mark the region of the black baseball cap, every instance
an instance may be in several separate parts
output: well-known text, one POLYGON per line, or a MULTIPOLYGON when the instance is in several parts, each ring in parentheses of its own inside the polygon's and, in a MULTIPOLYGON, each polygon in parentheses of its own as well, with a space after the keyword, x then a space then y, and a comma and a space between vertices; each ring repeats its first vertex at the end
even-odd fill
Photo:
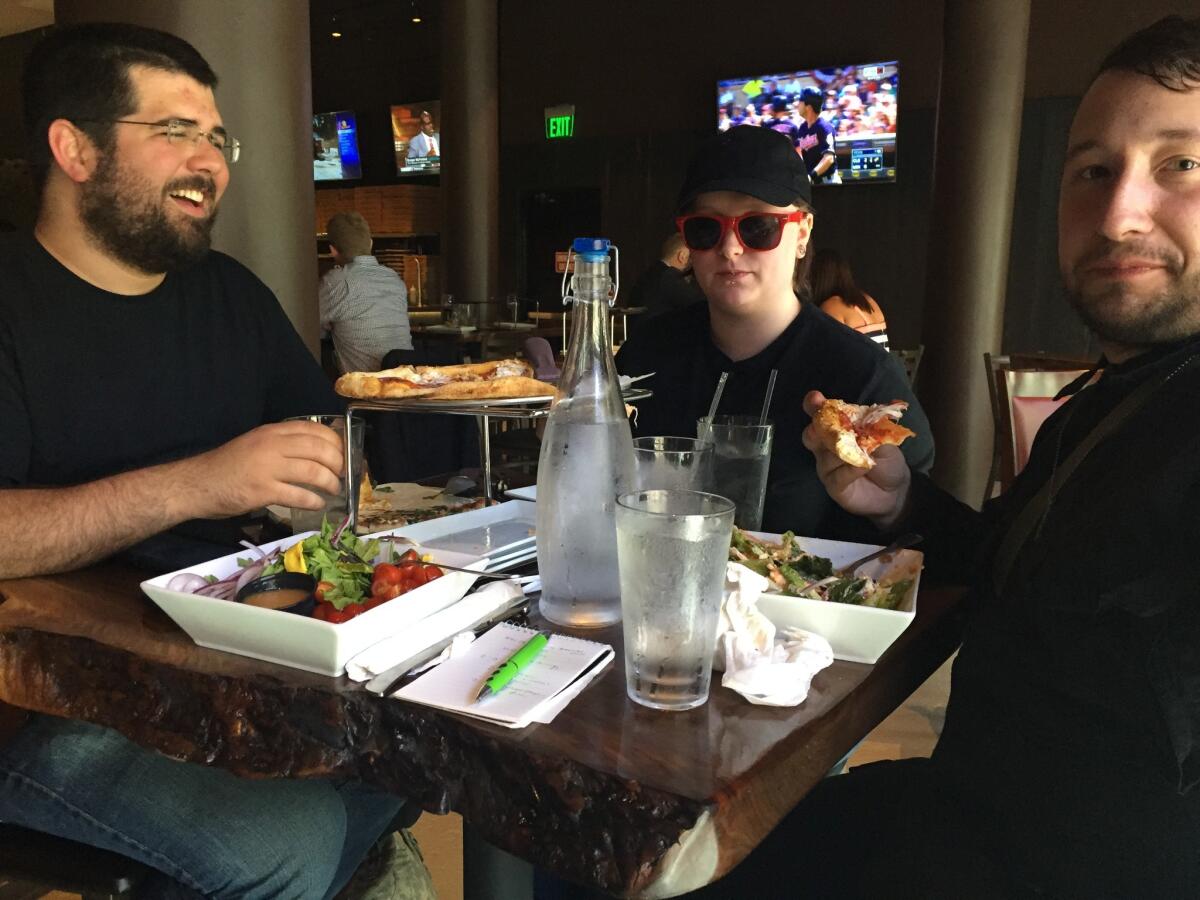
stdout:
POLYGON ((769 128, 741 125, 727 130, 705 140, 692 158, 677 203, 677 210, 682 210, 702 192, 729 191, 746 194, 775 206, 788 206, 800 199, 811 205, 811 186, 806 167, 786 136, 769 128))

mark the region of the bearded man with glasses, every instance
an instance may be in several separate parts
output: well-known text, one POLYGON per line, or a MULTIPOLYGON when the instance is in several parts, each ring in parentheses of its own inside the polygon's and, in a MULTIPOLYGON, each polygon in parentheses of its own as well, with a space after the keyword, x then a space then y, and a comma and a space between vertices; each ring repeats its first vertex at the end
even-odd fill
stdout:
MULTIPOLYGON (((214 101, 215 74, 194 48, 172 35, 130 25, 94 24, 57 29, 33 49, 22 83, 32 165, 40 172, 41 204, 34 233, 3 236, 0 254, 0 579, 65 571, 136 547, 139 561, 158 560, 161 572, 219 555, 241 535, 227 520, 271 504, 319 509, 315 488, 336 492, 342 465, 341 441, 331 429, 284 418, 339 410, 332 388, 267 287, 234 259, 210 250, 212 226, 241 145, 227 134, 214 101)), ((389 833, 404 800, 352 782, 240 779, 218 769, 174 761, 142 748, 101 726, 35 714, 0 737, 0 820, 133 856, 162 874, 141 888, 145 897, 328 898, 342 889, 379 835, 389 833)), ((414 889, 428 873, 411 850, 414 889)))
POLYGON ((808 303, 809 244, 814 220, 809 176, 787 137, 767 129, 739 125, 704 141, 691 162, 678 200, 676 225, 690 251, 694 277, 707 302, 651 320, 619 350, 616 361, 621 374, 657 373, 650 383, 655 396, 640 403, 635 431, 640 435, 695 435, 697 419, 706 414, 722 371, 729 374, 717 414, 760 415, 771 370, 779 372, 769 417, 776 427, 763 519, 763 530, 849 540, 862 539, 872 533, 869 525, 833 504, 818 478, 813 455, 802 446, 801 436, 810 419, 800 403, 807 392, 820 386, 823 394, 856 403, 909 402, 903 423, 918 435, 900 448, 912 468, 927 472, 934 458, 929 426, 900 365, 870 341, 808 303))

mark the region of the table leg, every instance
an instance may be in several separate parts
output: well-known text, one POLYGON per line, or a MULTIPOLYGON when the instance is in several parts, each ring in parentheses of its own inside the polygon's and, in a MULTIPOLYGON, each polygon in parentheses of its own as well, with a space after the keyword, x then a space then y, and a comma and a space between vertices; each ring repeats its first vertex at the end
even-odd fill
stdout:
POLYGON ((486 503, 490 505, 492 497, 490 438, 489 416, 481 414, 478 418, 480 433, 480 440, 483 486, 483 496, 486 503))

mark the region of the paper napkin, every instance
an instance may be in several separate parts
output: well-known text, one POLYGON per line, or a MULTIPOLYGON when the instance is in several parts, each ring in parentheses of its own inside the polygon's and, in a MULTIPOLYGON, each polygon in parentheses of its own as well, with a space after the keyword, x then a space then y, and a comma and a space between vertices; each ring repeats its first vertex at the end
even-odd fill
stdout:
POLYGON ((806 700, 814 676, 833 662, 833 651, 828 641, 819 635, 799 629, 789 629, 779 636, 774 625, 757 608, 757 599, 768 584, 767 579, 740 565, 730 563, 727 569, 725 598, 722 605, 717 652, 724 671, 722 685, 739 693, 750 702, 758 705, 795 706, 806 700))
MULTIPOLYGON (((356 682, 366 681, 431 646, 472 628, 477 622, 523 595, 524 590, 516 580, 502 580, 491 582, 447 608, 407 627, 404 632, 390 636, 362 651, 346 663, 346 675, 356 682)), ((404 602, 399 597, 392 602, 404 602)))

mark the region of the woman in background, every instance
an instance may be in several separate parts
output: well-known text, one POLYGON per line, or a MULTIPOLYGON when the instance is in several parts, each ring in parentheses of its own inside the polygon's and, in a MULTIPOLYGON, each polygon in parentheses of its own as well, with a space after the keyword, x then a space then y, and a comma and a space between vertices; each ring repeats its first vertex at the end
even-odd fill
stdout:
POLYGON ((889 348, 886 320, 882 311, 876 301, 856 284, 849 263, 836 250, 822 249, 816 253, 812 271, 812 294, 814 302, 827 314, 851 328, 871 338, 886 352, 889 348))

